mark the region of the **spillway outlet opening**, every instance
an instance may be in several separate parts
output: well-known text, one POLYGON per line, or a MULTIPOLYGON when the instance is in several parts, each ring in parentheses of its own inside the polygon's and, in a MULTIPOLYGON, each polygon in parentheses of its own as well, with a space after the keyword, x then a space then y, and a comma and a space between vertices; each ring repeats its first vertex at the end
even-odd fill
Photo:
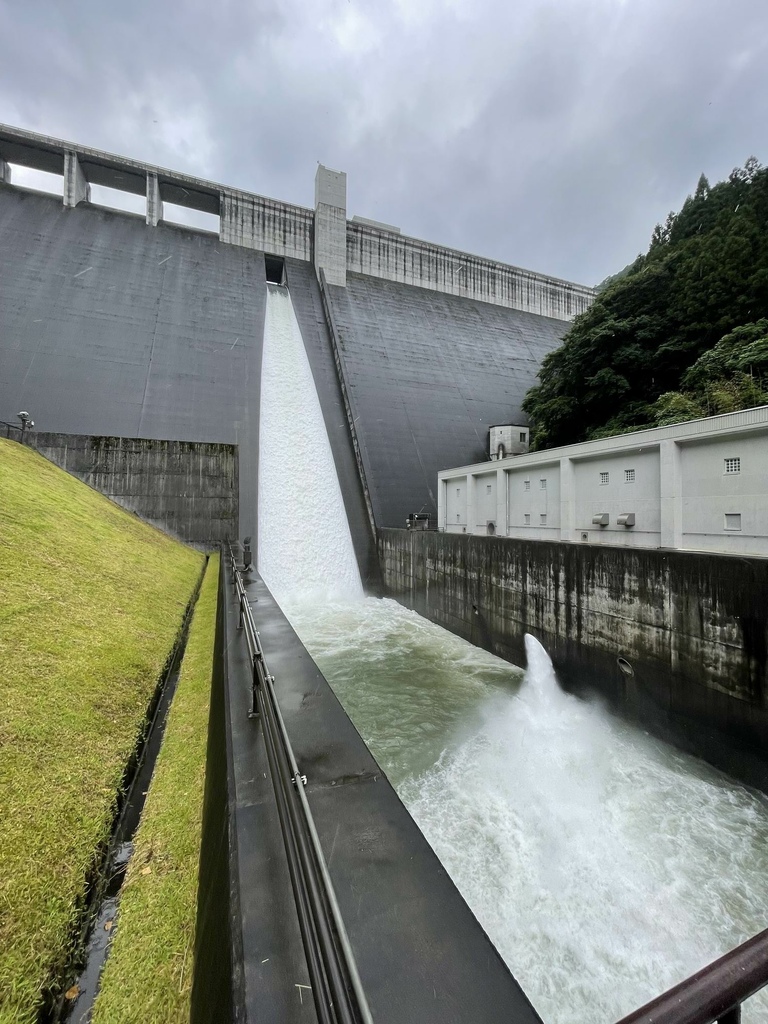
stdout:
POLYGON ((265 264, 266 282, 281 285, 286 285, 285 274, 285 262, 282 257, 270 255, 265 255, 265 264))
POLYGON ((634 676, 634 670, 631 664, 627 660, 622 657, 618 657, 617 662, 618 666, 623 675, 630 677, 634 676))

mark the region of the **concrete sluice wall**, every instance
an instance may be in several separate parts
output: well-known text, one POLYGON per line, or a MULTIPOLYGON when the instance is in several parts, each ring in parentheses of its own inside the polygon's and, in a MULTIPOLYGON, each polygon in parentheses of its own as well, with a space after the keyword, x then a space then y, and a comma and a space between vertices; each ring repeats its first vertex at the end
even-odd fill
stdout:
POLYGON ((146 521, 185 542, 206 548, 216 547, 226 540, 234 540, 238 534, 238 451, 235 445, 62 434, 30 431, 27 442, 48 459, 146 521))
POLYGON ((524 633, 532 633, 548 650, 562 683, 573 690, 600 692, 617 708, 637 718, 660 735, 751 784, 768 791, 768 624, 763 613, 768 604, 768 560, 654 550, 641 551, 384 529, 377 533, 384 587, 392 596, 431 620, 517 665, 525 663, 524 633))

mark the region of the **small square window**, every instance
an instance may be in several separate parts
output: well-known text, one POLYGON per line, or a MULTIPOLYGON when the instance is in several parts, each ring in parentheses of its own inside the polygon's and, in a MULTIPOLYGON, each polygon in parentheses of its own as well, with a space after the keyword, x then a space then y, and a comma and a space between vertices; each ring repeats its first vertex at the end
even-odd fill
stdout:
POLYGON ((519 439, 521 443, 525 443, 527 440, 527 436, 526 432, 520 432, 519 437, 519 439))
POLYGON ((600 485, 607 485, 609 482, 609 472, 600 472, 600 485))
POLYGON ((547 519, 547 514, 545 513, 541 513, 540 516, 540 524, 542 525, 546 525, 547 519))
POLYGON ((724 459, 724 470, 725 474, 735 474, 740 473, 740 457, 733 457, 724 459))
POLYGON ((525 513, 527 514, 524 514, 524 525, 530 525, 531 517, 529 513, 525 513))
POLYGON ((730 531, 741 531, 741 514, 725 514, 725 518, 724 529, 730 531))
POLYGON ((529 491, 530 489, 530 480, 525 480, 524 483, 524 490, 529 491))
POLYGON ((625 482, 635 482, 635 469, 625 469, 625 482))
POLYGON ((489 495, 492 491, 492 486, 493 485, 489 484, 487 485, 486 486, 486 491, 489 495))
POLYGON ((545 490, 543 489, 547 489, 547 480, 546 478, 542 478, 541 480, 540 478, 540 489, 545 490))

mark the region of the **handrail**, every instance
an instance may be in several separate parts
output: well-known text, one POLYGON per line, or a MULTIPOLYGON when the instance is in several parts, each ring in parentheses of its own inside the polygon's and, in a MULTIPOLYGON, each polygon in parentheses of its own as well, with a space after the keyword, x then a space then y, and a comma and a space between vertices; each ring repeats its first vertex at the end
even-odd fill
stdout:
POLYGON ((768 984, 768 928, 704 968, 689 978, 622 1019, 618 1024, 730 1024, 739 1024, 741 1017, 741 1004, 768 984))
POLYGON ((304 788, 307 779, 300 772, 274 689, 274 677, 269 671, 235 555, 230 545, 230 564, 239 606, 239 627, 244 631, 252 666, 252 691, 250 716, 261 718, 266 750, 301 932, 318 1020, 323 1024, 374 1024, 370 1011, 304 788))

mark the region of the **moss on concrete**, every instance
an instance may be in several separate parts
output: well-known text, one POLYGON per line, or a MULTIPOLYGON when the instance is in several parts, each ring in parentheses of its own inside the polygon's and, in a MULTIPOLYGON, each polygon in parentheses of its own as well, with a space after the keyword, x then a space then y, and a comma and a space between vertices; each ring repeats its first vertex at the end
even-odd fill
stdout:
POLYGON ((135 848, 120 900, 116 932, 103 974, 93 1017, 94 1024, 146 1024, 147 1020, 178 1024, 189 1020, 200 848, 208 717, 217 602, 218 556, 211 557, 192 623, 177 690, 170 710, 167 727, 135 841, 135 848))
POLYGON ((202 566, 202 556, 151 528, 24 446, 0 439, 0 672, 3 707, 0 736, 0 1023, 26 1024, 36 1019, 42 988, 58 976, 69 959, 73 927, 80 916, 86 881, 97 850, 109 834, 117 790, 162 668, 176 638, 202 566))

